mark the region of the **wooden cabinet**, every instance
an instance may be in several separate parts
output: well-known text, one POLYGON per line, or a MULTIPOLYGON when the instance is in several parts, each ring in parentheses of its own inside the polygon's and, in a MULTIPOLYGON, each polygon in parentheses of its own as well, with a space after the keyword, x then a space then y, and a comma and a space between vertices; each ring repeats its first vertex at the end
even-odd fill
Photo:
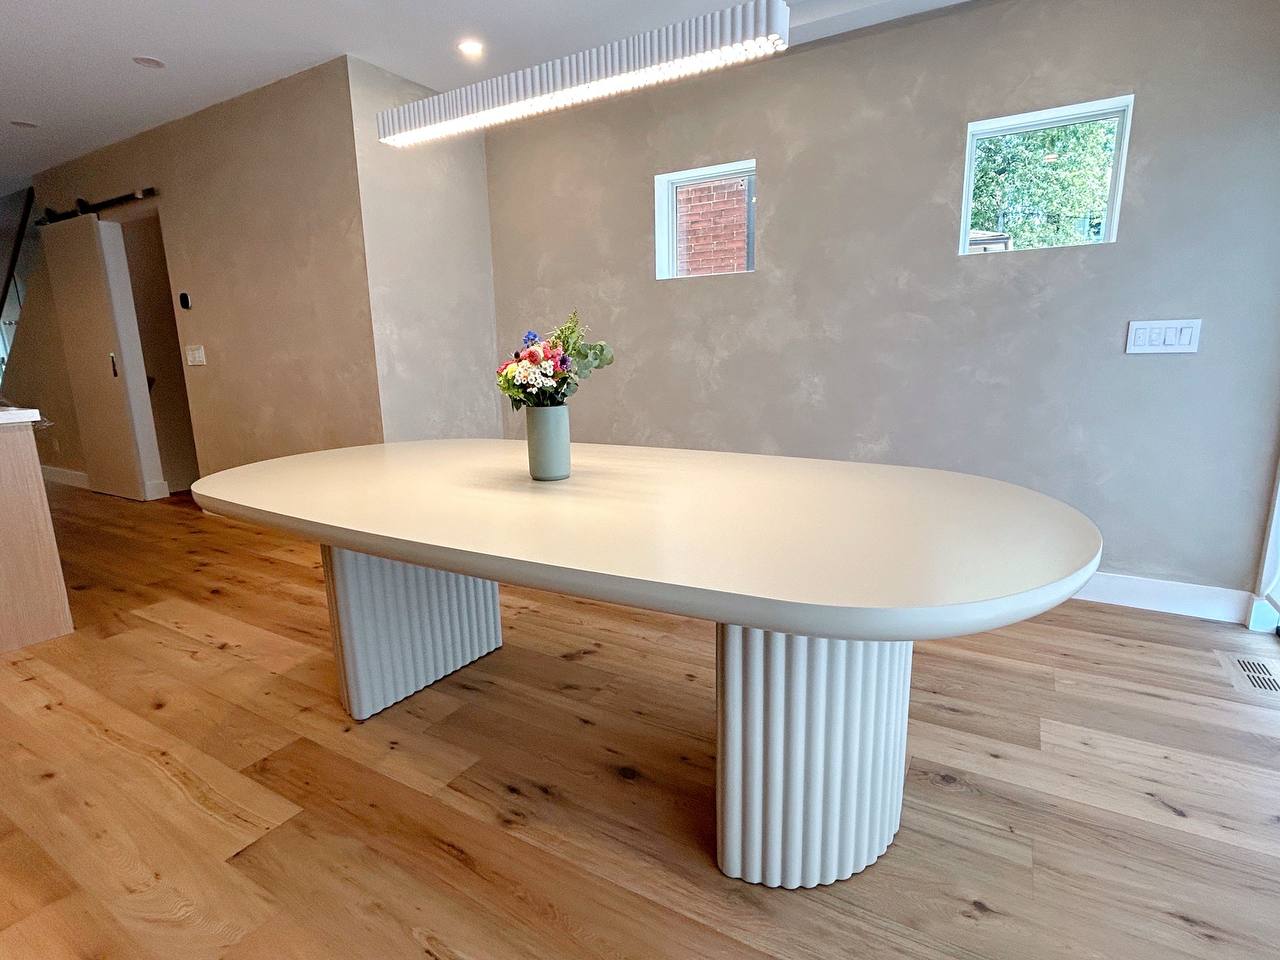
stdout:
POLYGON ((9 650, 69 633, 73 628, 49 510, 32 431, 32 421, 38 417, 37 412, 0 408, 0 651, 9 650))

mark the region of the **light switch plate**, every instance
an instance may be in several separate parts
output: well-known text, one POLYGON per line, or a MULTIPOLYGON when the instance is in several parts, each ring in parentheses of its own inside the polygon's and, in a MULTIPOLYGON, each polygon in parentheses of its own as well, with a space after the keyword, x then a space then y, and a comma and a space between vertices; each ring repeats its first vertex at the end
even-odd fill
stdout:
POLYGON ((187 345, 185 349, 187 365, 191 366, 200 365, 206 365, 205 351, 203 345, 187 345))
POLYGON ((1201 319, 1184 319, 1180 320, 1153 320, 1131 321, 1128 326, 1126 353, 1194 353, 1198 351, 1201 319))

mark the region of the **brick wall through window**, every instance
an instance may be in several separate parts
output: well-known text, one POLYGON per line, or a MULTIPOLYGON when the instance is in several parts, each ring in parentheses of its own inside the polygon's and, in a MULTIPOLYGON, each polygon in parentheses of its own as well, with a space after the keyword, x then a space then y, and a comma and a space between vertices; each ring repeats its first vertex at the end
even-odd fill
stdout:
POLYGON ((747 271, 751 266, 750 246, 752 242, 749 179, 746 175, 676 186, 675 200, 676 232, 676 276, 693 276, 747 271))

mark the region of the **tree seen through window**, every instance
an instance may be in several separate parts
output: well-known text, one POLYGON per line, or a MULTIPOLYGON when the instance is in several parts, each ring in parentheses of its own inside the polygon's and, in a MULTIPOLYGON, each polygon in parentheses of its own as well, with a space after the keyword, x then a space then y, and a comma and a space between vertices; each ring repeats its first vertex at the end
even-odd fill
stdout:
POLYGON ((1014 250, 1098 242, 1106 238, 1106 222, 1119 121, 1113 117, 981 138, 975 141, 970 230, 1007 235, 1014 250))

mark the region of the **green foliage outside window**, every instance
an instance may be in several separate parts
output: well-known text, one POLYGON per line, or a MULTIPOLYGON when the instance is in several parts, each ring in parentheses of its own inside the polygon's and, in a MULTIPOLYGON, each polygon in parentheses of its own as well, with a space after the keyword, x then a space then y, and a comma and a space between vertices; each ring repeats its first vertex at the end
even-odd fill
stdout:
POLYGON ((982 138, 976 140, 970 229, 1010 234, 1015 249, 1099 242, 1104 236, 1118 121, 1113 118, 982 138))

